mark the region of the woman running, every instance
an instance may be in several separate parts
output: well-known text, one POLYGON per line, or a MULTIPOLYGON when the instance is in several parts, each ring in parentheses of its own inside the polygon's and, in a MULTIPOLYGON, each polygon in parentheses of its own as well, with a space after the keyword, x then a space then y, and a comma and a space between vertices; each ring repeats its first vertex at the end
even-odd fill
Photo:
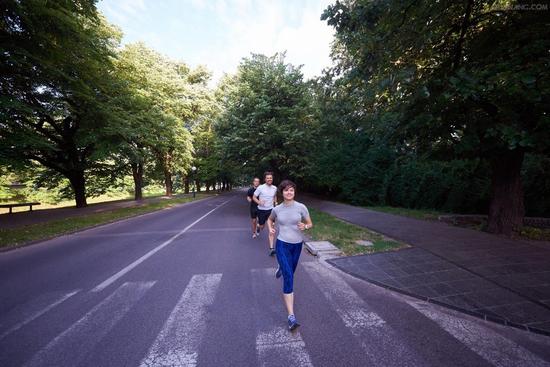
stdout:
POLYGON ((302 250, 303 236, 301 232, 306 229, 310 229, 313 225, 307 208, 305 205, 294 200, 295 196, 296 186, 291 180, 285 180, 280 183, 279 188, 282 194, 284 201, 273 209, 267 221, 270 233, 275 234, 276 230, 274 224, 275 219, 278 226, 278 234, 276 242, 276 254, 279 266, 276 272, 276 278, 283 276, 283 298, 288 314, 288 322, 289 330, 295 330, 299 325, 295 317, 293 308, 294 302, 293 285, 294 275, 299 259, 302 250))

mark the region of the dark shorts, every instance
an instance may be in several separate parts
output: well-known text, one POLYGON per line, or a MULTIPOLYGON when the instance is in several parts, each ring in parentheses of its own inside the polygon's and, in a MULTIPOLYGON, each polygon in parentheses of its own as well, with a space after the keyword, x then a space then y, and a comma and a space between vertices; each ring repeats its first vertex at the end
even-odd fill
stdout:
POLYGON ((258 209, 256 205, 251 205, 250 208, 250 215, 252 219, 256 219, 258 216, 258 209))
POLYGON ((269 210, 262 210, 258 209, 258 222, 260 225, 264 225, 269 217, 271 213, 271 209, 269 210))

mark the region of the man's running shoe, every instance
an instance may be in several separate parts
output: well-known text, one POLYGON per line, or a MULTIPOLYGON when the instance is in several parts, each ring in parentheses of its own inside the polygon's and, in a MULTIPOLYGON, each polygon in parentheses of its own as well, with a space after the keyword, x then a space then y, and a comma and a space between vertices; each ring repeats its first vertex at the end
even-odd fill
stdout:
POLYGON ((281 277, 282 275, 282 271, 280 267, 281 266, 279 266, 276 271, 275 276, 277 279, 281 277))
POLYGON ((288 327, 290 331, 292 331, 296 329, 296 328, 300 326, 300 325, 297 321, 294 315, 289 315, 288 318, 288 327))
POLYGON ((252 234, 252 237, 254 240, 257 236, 256 232, 252 234))
POLYGON ((269 254, 269 256, 274 256, 276 254, 276 250, 273 248, 271 248, 269 254))

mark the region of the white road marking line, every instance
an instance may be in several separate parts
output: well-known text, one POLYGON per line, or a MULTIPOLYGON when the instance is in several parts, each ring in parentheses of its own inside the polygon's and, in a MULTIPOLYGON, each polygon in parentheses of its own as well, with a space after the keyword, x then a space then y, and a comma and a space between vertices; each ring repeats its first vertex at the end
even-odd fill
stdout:
POLYGON ((261 366, 279 365, 303 367, 313 367, 310 357, 305 348, 305 344, 299 332, 292 333, 283 327, 276 327, 268 332, 261 332, 257 335, 256 342, 256 349, 259 361, 261 366), (281 362, 283 357, 284 363, 281 362))
MULTIPOLYGON (((23 318, 23 320, 19 322, 6 331, 0 335, 0 340, 24 326, 47 312, 74 295, 80 291, 76 290, 71 292, 64 294, 54 300, 54 302, 41 309, 37 312, 33 313, 32 309, 36 307, 36 303, 42 303, 43 301, 41 297, 39 300, 34 300, 19 307, 15 309, 4 317, 8 320, 15 318, 23 318)), ((48 298, 52 295, 50 294, 46 294, 45 297, 48 298)))
POLYGON ((256 305, 254 312, 254 316, 258 324, 263 324, 258 331, 256 339, 256 349, 259 365, 264 367, 273 366, 286 366, 309 367, 313 365, 299 330, 291 333, 286 327, 286 317, 280 296, 282 291, 279 284, 275 279, 275 268, 263 268, 261 269, 251 269, 251 274, 252 288, 256 305), (269 295, 266 298, 266 291, 273 287, 273 291, 267 291, 269 295), (269 320, 272 316, 277 317, 277 320, 269 320), (284 326, 274 326, 273 323, 284 326))
POLYGON ((179 232, 178 230, 170 230, 166 231, 145 231, 127 232, 109 233, 105 233, 89 234, 84 232, 78 233, 73 234, 78 237, 92 238, 111 237, 116 237, 139 236, 147 235, 164 234, 175 234, 179 232))
POLYGON ((147 356, 141 361, 140 366, 197 366, 198 351, 202 337, 206 329, 207 307, 213 302, 223 274, 201 274, 193 276, 150 349, 147 356))
MULTIPOLYGON (((117 237, 140 236, 146 235, 167 234, 176 234, 180 232, 177 230, 170 230, 166 231, 142 231, 130 232, 108 233, 96 234, 76 233, 75 236, 89 238, 98 238, 117 237)), ((250 231, 250 228, 246 227, 228 227, 224 228, 213 228, 191 229, 187 231, 188 233, 203 232, 235 232, 250 231)))
POLYGON ((319 284, 319 288, 336 311, 344 323, 351 331, 356 336, 360 336, 365 329, 382 327, 386 324, 384 320, 374 312, 367 311, 368 307, 366 304, 348 284, 335 273, 323 266, 315 262, 303 262, 305 270, 310 274, 311 278, 319 284))
POLYGON ((151 250, 147 253, 127 266, 104 281, 91 290, 93 292, 97 292, 101 291, 137 266, 157 252, 159 251, 171 243, 180 236, 186 232, 192 227, 213 212, 231 200, 231 199, 224 202, 208 212, 163 243, 151 250))
POLYGON ((60 366, 68 364, 77 365, 92 351, 94 347, 130 309, 156 282, 147 282, 125 283, 70 327, 60 334, 34 356, 25 366, 60 366))
POLYGON ((550 363, 543 360, 528 350, 494 331, 481 325, 479 320, 472 321, 465 318, 454 317, 432 309, 435 306, 415 301, 407 301, 408 304, 430 319, 434 321, 448 333, 484 359, 495 366, 500 367, 527 366, 550 366, 550 363))
POLYGON ((370 311, 367 304, 336 272, 315 261, 301 263, 317 285, 343 322, 353 335, 358 338, 366 354, 373 364, 380 364, 382 360, 384 365, 415 366, 422 366, 426 364, 421 357, 400 338, 397 332, 382 319, 377 313, 370 311))
POLYGON ((210 228, 196 229, 192 229, 189 231, 190 233, 201 232, 241 232, 246 231, 251 232, 251 229, 248 227, 228 227, 224 228, 210 228))

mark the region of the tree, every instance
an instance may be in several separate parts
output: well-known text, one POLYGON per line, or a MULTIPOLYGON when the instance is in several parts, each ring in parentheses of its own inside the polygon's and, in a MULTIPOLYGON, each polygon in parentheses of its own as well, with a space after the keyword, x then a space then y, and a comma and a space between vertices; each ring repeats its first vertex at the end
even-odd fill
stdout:
POLYGON ((222 140, 224 157, 242 168, 246 163, 260 171, 270 169, 280 178, 289 176, 298 179, 303 177, 308 163, 306 154, 310 143, 308 128, 312 121, 309 91, 299 68, 284 62, 285 54, 276 54, 270 57, 256 54, 243 59, 234 78, 225 81, 228 94, 222 103, 224 109, 216 125, 217 134, 222 140))
POLYGON ((151 173, 162 176, 168 197, 173 191, 173 176, 177 173, 186 173, 190 166, 193 152, 192 137, 189 131, 195 122, 204 113, 204 106, 208 97, 206 90, 206 83, 209 77, 208 72, 202 67, 191 70, 185 64, 172 61, 145 46, 141 43, 127 45, 121 52, 116 62, 118 77, 126 83, 126 91, 112 102, 122 111, 126 111, 127 115, 122 129, 118 128, 123 143, 125 160, 131 169, 136 189, 136 198, 140 197, 141 185, 143 181, 144 167, 147 161, 155 163, 151 173))
POLYGON ((323 18, 336 29, 336 42, 333 52, 338 65, 336 69, 344 79, 362 93, 368 114, 374 116, 392 111, 396 117, 396 139, 410 150, 441 159, 457 157, 480 158, 490 163, 492 192, 489 210, 489 231, 508 235, 522 225, 524 211, 521 169, 526 152, 548 153, 550 145, 550 122, 546 111, 549 104, 549 78, 546 70, 549 62, 550 30, 545 12, 514 10, 515 1, 479 1, 475 0, 426 2, 387 0, 383 1, 338 1, 326 9, 323 18))
POLYGON ((34 0, 24 1, 8 1, 1 2, 0 53, 0 157, 4 163, 37 162, 70 181, 77 207, 86 206, 86 173, 93 169, 104 157, 106 152, 101 146, 110 139, 105 133, 105 127, 112 117, 106 103, 109 93, 114 88, 111 77, 113 52, 120 39, 120 33, 105 22, 97 13, 94 1, 81 0, 48 2, 34 0))

